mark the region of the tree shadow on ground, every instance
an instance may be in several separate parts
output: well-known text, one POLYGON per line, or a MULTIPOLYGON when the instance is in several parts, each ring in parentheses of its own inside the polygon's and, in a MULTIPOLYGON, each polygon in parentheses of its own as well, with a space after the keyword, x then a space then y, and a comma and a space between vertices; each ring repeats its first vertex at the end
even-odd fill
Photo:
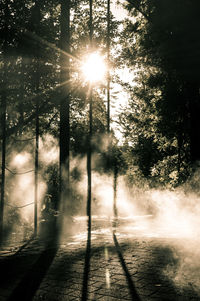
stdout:
MULTIPOLYGON (((47 242, 45 248, 33 264, 26 272, 17 286, 13 291, 8 299, 8 301, 14 301, 18 300, 25 301, 32 300, 32 299, 40 285, 41 282, 49 268, 56 254, 57 250, 57 241, 55 238, 47 242)), ((28 261, 31 258, 27 258, 28 261)), ((25 263, 26 262, 21 263, 24 265, 25 263)))
POLYGON ((113 238, 117 252, 119 259, 125 275, 126 277, 129 289, 132 300, 136 301, 140 301, 142 299, 140 299, 136 289, 134 283, 132 279, 129 271, 127 267, 126 263, 122 254, 122 252, 116 236, 114 231, 113 234, 113 238))
POLYGON ((85 261, 83 277, 82 292, 82 296, 81 300, 84 301, 86 301, 88 296, 88 285, 90 269, 90 265, 91 247, 91 226, 89 221, 88 221, 87 246, 86 245, 85 261))
POLYGON ((119 289, 122 292, 126 285, 129 289, 129 296, 134 300, 153 300, 156 298, 163 301, 190 300, 200 300, 199 296, 192 287, 187 287, 180 291, 170 277, 164 272, 170 268, 176 271, 180 264, 179 259, 173 249, 169 245, 149 241, 137 240, 118 243, 115 236, 114 238, 115 247, 109 240, 108 247, 112 255, 109 263, 105 259, 105 243, 100 239, 91 247, 91 237, 85 251, 84 244, 68 244, 64 247, 59 248, 56 240, 52 241, 48 241, 42 252, 22 252, 21 255, 10 256, 5 260, 0 260, 0 269, 5 272, 1 274, 1 288, 11 288, 12 292, 8 300, 42 300, 51 301, 81 299, 86 300, 92 296, 93 300, 97 300, 105 291, 105 296, 112 299, 113 295, 123 300, 123 296, 119 297, 119 289), (112 287, 106 291, 105 270, 110 263, 111 272, 117 275, 118 269, 115 265, 116 258, 118 258, 118 265, 122 267, 125 277, 121 275, 124 279, 124 284, 120 282, 114 282, 112 287), (92 285, 93 278, 98 284, 97 289, 91 293, 92 285), (9 286, 9 282, 15 284, 15 288, 13 291, 13 286, 9 286), (94 259, 93 263, 89 263, 91 259, 94 259), (17 285, 16 279, 20 280, 17 285), (115 257, 114 261, 111 259, 115 257))
POLYGON ((33 237, 25 243, 19 247, 17 251, 13 254, 9 256, 9 253, 8 253, 1 257, 0 262, 0 270, 4 272, 0 274, 1 292, 3 295, 8 297, 8 301, 16 300, 27 301, 32 299, 50 266, 56 254, 58 246, 58 231, 54 230, 54 234, 42 239, 33 237))
POLYGON ((0 276, 1 290, 7 290, 11 291, 16 287, 18 280, 22 278, 28 271, 32 266, 34 264, 38 257, 38 252, 33 252, 35 253, 23 254, 19 254, 9 255, 9 252, 7 255, 0 259, 0 269, 1 271, 0 276))
POLYGON ((171 271, 170 275, 174 274, 174 278, 176 274, 176 271, 179 267, 180 259, 171 247, 167 245, 155 245, 150 243, 143 248, 142 250, 141 245, 137 250, 137 244, 131 243, 130 242, 121 244, 121 248, 126 257, 130 259, 132 255, 132 262, 128 262, 128 269, 131 276, 136 285, 135 286, 142 300, 152 300, 156 298, 163 301, 173 301, 180 300, 178 301, 195 300, 200 300, 199 294, 195 291, 191 285, 183 287, 177 285, 169 275, 168 271, 171 271), (141 260, 136 259, 140 256, 141 251, 141 260), (129 250, 132 252, 128 254, 129 250))
POLYGON ((161 284, 158 288, 157 293, 158 295, 162 296, 162 300, 170 301, 179 300, 189 300, 192 298, 200 301, 200 295, 194 290, 192 286, 186 285, 188 286, 182 286, 181 282, 179 283, 175 283, 173 277, 174 279, 179 268, 181 259, 177 255, 171 247, 165 246, 157 246, 151 250, 155 254, 159 254, 159 256, 153 256, 150 264, 146 266, 146 271, 153 268, 153 272, 156 278, 157 282, 161 284), (171 272, 169 275, 169 270, 171 272), (167 288, 166 286, 167 283, 167 288))

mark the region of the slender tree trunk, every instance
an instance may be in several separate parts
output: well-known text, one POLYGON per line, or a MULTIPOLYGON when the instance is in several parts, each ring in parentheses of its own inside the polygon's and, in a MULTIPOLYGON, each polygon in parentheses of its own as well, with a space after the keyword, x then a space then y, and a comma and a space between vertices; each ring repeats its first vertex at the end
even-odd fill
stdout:
MULTIPOLYGON (((91 210, 92 190, 92 168, 91 164, 92 158, 92 146, 91 144, 93 132, 93 87, 91 82, 89 88, 90 89, 89 100, 89 127, 88 140, 87 159, 87 181, 88 179, 87 186, 87 207, 88 227, 88 240, 90 243, 91 227, 91 210)), ((90 14, 89 27, 90 43, 90 47, 92 50, 93 42, 93 0, 90 0, 90 14)))
POLYGON ((110 0, 107 0, 107 129, 108 135, 110 132, 110 69, 109 71, 110 65, 110 0))
MULTIPOLYGON (((107 73, 107 129, 108 135, 110 132, 110 69, 109 71, 110 65, 110 0, 107 0, 107 68, 108 66, 107 73)), ((118 171, 117 164, 115 161, 115 164, 113 174, 113 213, 115 221, 115 225, 116 224, 116 220, 118 215, 117 210, 117 202, 116 204, 117 196, 117 183, 118 171)))
POLYGON ((1 193, 0 214, 0 244, 3 240, 4 226, 4 214, 5 192, 5 178, 6 156, 6 122, 7 100, 7 57, 8 39, 7 41, 8 33, 9 12, 7 0, 5 3, 5 18, 4 22, 5 22, 4 26, 5 34, 5 40, 3 41, 3 45, 2 50, 3 48, 4 61, 3 74, 1 90, 2 91, 1 98, 1 116, 2 138, 2 153, 1 172, 1 193))
MULTIPOLYGON (((1 173, 1 195, 0 214, 0 243, 2 242, 3 238, 3 233, 4 215, 4 206, 5 188, 5 168, 6 150, 6 110, 7 102, 6 95, 6 91, 4 90, 4 93, 2 93, 1 104, 1 117, 2 135, 2 154, 1 173)), ((3 88, 4 89, 5 89, 5 87, 3 88)))
MULTIPOLYGON (((25 66, 24 62, 24 58, 22 57, 21 65, 21 69, 20 86, 20 97, 21 101, 18 106, 18 110, 20 115, 19 118, 19 124, 23 125, 24 123, 24 101, 25 89, 25 85, 24 80, 25 82, 25 75, 26 77, 24 70, 24 66, 25 66)), ((23 132, 22 126, 17 132, 19 137, 21 137, 23 132)))
MULTIPOLYGON (((93 128, 93 91, 92 82, 90 85, 89 105, 89 127, 88 144, 87 161, 87 165, 88 185, 87 202, 87 206, 88 226, 88 232, 92 231, 91 230, 91 209, 92 189, 92 174, 91 170, 92 150, 91 143, 93 131, 92 126, 93 128)), ((93 39, 93 2, 94 1, 90 0, 90 21, 89 25, 90 35, 90 46, 92 49, 93 39)))
POLYGON ((70 102, 69 87, 70 74, 69 73, 69 66, 70 64, 69 57, 62 52, 70 53, 70 0, 61 0, 61 11, 60 24, 61 28, 60 43, 60 49, 62 50, 60 54, 60 63, 61 69, 60 80, 61 84, 60 103, 60 199, 60 203, 59 205, 62 215, 66 210, 69 200, 70 181, 69 180, 69 154, 70 136, 69 113, 70 102))
POLYGON ((90 92, 89 109, 89 132, 88 143, 87 162, 87 167, 88 183, 87 202, 87 210, 88 222, 88 226, 89 232, 91 229, 91 208, 92 190, 92 169, 91 165, 92 157, 92 148, 91 144, 92 136, 92 128, 93 124, 92 120, 93 116, 92 117, 93 113, 92 99, 93 97, 92 88, 90 92))
POLYGON ((113 207, 114 221, 113 226, 117 226, 118 213, 117 206, 117 184, 118 174, 118 170, 117 163, 115 163, 114 170, 114 174, 113 189, 114 194, 113 201, 113 207))
MULTIPOLYGON (((37 235, 38 225, 38 178, 39 160, 39 100, 37 96, 36 101, 36 111, 35 130, 35 136, 36 134, 35 143, 35 179, 34 196, 35 194, 34 209, 34 233, 35 237, 37 235)), ((39 87, 38 88, 39 90, 39 87)))
MULTIPOLYGON (((92 107, 93 99, 93 93, 92 88, 93 90, 92 83, 91 83, 89 87, 90 91, 89 98, 89 128, 88 139, 87 160, 87 181, 88 179, 87 186, 87 205, 86 212, 88 221, 87 228, 88 226, 87 233, 87 244, 85 258, 84 273, 82 291, 82 296, 81 301, 85 301, 87 300, 88 290, 88 284, 90 269, 91 244, 91 226, 92 222, 91 217, 91 211, 92 189, 92 172, 91 168, 92 156, 92 146, 91 144, 93 131, 92 126, 93 126, 92 122, 93 116, 93 105, 92 107)), ((92 49, 93 45, 93 1, 91 0, 89 2, 90 14, 89 27, 90 45, 90 49, 92 49)))
MULTIPOLYGON (((34 234, 36 237, 38 230, 38 187, 39 165, 39 100, 40 100, 38 95, 40 91, 39 92, 40 86, 40 67, 39 56, 39 52, 37 48, 37 43, 36 45, 34 61, 35 63, 34 79, 34 86, 35 94, 37 95, 36 100, 35 111, 36 115, 35 120, 35 162, 34 183, 34 234)), ((35 6, 33 10, 34 27, 33 29, 36 34, 38 33, 38 30, 40 26, 41 17, 40 8, 40 1, 38 0, 36 1, 35 2, 35 6)))

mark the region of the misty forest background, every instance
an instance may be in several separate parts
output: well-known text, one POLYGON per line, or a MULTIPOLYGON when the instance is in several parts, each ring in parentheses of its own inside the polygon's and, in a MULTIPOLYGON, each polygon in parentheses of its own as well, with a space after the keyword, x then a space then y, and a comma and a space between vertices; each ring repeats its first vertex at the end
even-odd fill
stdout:
MULTIPOLYGON (((123 176, 127 188, 138 187, 138 189, 174 189, 181 186, 199 193, 198 163, 200 156, 200 22, 199 14, 200 8, 199 0, 136 0, 122 1, 129 17, 122 20, 110 13, 109 37, 107 33, 107 0, 94 0, 93 5, 93 49, 98 49, 106 59, 109 38, 110 55, 109 60, 111 88, 111 110, 115 111, 115 119, 110 121, 111 129, 108 134, 107 95, 107 86, 106 79, 93 90, 93 131, 92 148, 93 160, 92 169, 94 173, 111 177, 117 182, 117 177, 123 176), (116 84, 124 92, 127 98, 125 104, 117 105, 120 94, 115 91, 116 84), (129 81, 124 81, 119 70, 129 70, 129 81), (116 128, 122 135, 116 134, 116 128)), ((0 0, 0 39, 1 125, 0 129, 1 147, 1 227, 7 235, 13 231, 13 224, 24 228, 33 227, 34 199, 34 189, 38 189, 38 215, 40 220, 50 220, 59 215, 61 191, 66 189, 64 180, 70 181, 70 195, 64 208, 69 215, 85 214, 86 199, 80 188, 86 169, 86 157, 88 145, 89 117, 88 85, 84 80, 80 71, 80 61, 89 51, 90 39, 89 34, 90 20, 89 1, 71 0, 69 17, 68 1, 50 0, 26 1, 0 0), (70 168, 69 180, 62 166, 70 168)), ((105 186, 102 182, 102 193, 105 186)))

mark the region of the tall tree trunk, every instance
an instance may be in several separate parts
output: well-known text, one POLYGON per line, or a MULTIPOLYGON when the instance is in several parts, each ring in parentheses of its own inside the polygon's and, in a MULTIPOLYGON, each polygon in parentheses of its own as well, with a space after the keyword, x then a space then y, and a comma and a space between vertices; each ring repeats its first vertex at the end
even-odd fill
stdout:
POLYGON ((37 235, 38 225, 38 178, 39 160, 39 101, 37 96, 36 103, 36 111, 35 130, 35 168, 35 173, 34 177, 35 181, 35 187, 34 192, 35 196, 34 207, 34 233, 35 237, 37 235))
MULTIPOLYGON (((87 232, 87 244, 85 258, 84 273, 82 289, 82 296, 81 300, 84 301, 88 300, 87 299, 88 291, 88 282, 90 270, 90 266, 91 246, 91 226, 92 222, 91 217, 91 211, 92 189, 92 169, 91 171, 92 148, 91 143, 93 131, 92 125, 93 126, 92 122, 93 116, 93 105, 92 107, 93 99, 93 87, 91 82, 89 88, 90 89, 89 100, 89 129, 88 138, 87 159, 87 181, 88 179, 87 186, 87 208, 86 210, 88 222, 87 227, 88 227, 87 232)), ((90 49, 92 49, 93 45, 93 0, 89 0, 89 5, 90 12, 89 27, 90 49)))
POLYGON ((60 64, 61 68, 60 81, 61 85, 60 98, 60 198, 60 202, 59 206, 62 214, 66 211, 66 208, 69 201, 70 182, 69 179, 69 154, 70 136, 69 113, 70 100, 69 79, 70 81, 69 67, 70 63, 68 54, 70 53, 70 0, 61 0, 61 9, 60 24, 61 28, 60 43, 60 47, 61 51, 60 56, 60 64))
MULTIPOLYGON (((92 231, 91 230, 91 209, 92 189, 92 179, 91 166, 92 152, 91 143, 93 131, 92 126, 93 128, 93 90, 92 92, 93 88, 92 83, 90 83, 90 87, 89 104, 89 127, 88 144, 87 161, 87 165, 88 185, 87 202, 87 206, 88 226, 88 232, 92 231)), ((92 50, 93 42, 93 0, 90 0, 90 20, 89 25, 90 43, 90 47, 92 50)))
POLYGON ((110 65, 110 0, 107 0, 107 129, 108 135, 110 132, 110 69, 109 71, 110 65))
POLYGON ((2 136, 2 154, 1 173, 1 195, 0 214, 0 243, 2 242, 3 238, 3 233, 4 215, 4 206, 5 188, 5 168, 6 150, 6 113, 7 99, 5 88, 5 86, 4 85, 3 92, 1 98, 1 118, 2 136))
POLYGON ((93 98, 92 100, 93 96, 92 87, 91 89, 89 98, 89 133, 88 142, 87 161, 87 170, 88 182, 87 201, 87 207, 88 225, 88 230, 90 233, 91 229, 91 209, 92 191, 92 168, 91 164, 92 158, 92 145, 91 147, 92 134, 93 120, 92 122, 93 116, 93 104, 92 106, 93 98))
POLYGON ((6 151, 6 122, 7 100, 7 60, 8 40, 7 41, 8 34, 9 12, 8 4, 6 0, 5 5, 4 29, 5 31, 5 39, 3 42, 3 48, 2 46, 3 51, 4 61, 3 74, 1 90, 2 91, 1 98, 1 116, 2 138, 2 152, 1 173, 1 194, 0 213, 0 243, 1 243, 3 239, 4 225, 4 213, 5 191, 5 183, 6 151))
MULTIPOLYGON (((33 76, 34 84, 34 91, 36 95, 36 99, 35 110, 36 114, 35 119, 35 163, 34 182, 34 233, 35 237, 37 235, 38 227, 38 186, 39 164, 39 100, 40 78, 40 64, 39 60, 40 58, 40 54, 37 47, 37 43, 36 43, 34 51, 34 56, 33 63, 35 63, 35 68, 33 76)), ((35 3, 33 10, 33 15, 32 17, 34 22, 33 26, 33 30, 37 35, 40 27, 41 17, 41 13, 40 11, 41 9, 39 0, 36 0, 35 3)))
MULTIPOLYGON (((107 69, 108 67, 107 72, 107 129, 108 135, 110 132, 110 69, 109 71, 110 65, 110 0, 107 0, 107 69)), ((117 202, 116 204, 117 196, 117 181, 118 173, 117 160, 113 160, 117 162, 114 163, 113 178, 113 209, 114 221, 114 225, 116 225, 117 217, 118 216, 117 211, 117 202)))

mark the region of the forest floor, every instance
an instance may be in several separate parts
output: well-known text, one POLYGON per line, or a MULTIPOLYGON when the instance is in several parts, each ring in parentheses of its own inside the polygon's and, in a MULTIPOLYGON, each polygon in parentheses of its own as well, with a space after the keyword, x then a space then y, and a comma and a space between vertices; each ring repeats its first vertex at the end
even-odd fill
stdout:
POLYGON ((172 301, 177 300, 200 300, 200 269, 199 252, 196 252, 197 248, 191 248, 191 241, 159 231, 150 232, 149 227, 145 227, 141 220, 148 220, 149 216, 131 220, 125 219, 120 221, 115 234, 109 219, 94 217, 91 238, 91 245, 90 256, 86 257, 87 236, 85 219, 78 218, 73 220, 74 231, 69 234, 69 229, 63 234, 58 243, 54 244, 51 240, 37 239, 12 244, 11 242, 1 248, 0 255, 0 301, 13 300, 30 300, 37 301, 41 300, 52 301, 85 300, 104 300, 108 301, 119 300, 139 300, 143 301, 160 300, 172 301))

